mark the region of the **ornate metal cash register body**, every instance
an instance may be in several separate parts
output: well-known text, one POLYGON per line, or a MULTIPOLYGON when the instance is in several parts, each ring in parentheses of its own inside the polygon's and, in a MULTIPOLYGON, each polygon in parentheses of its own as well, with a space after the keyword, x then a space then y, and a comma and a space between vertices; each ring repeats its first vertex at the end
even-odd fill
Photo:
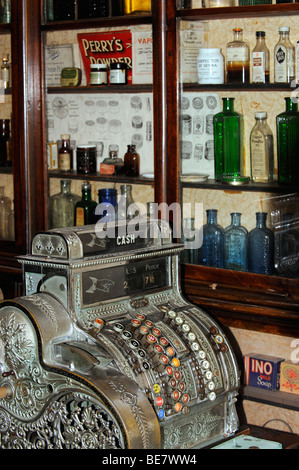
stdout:
POLYGON ((170 235, 161 221, 146 221, 138 225, 138 230, 130 231, 126 224, 118 224, 112 237, 106 226, 88 226, 49 231, 35 235, 32 242, 32 254, 20 258, 23 268, 25 296, 4 302, 0 306, 0 419, 1 448, 34 448, 169 449, 200 448, 233 434, 239 426, 235 406, 239 382, 239 374, 234 354, 221 328, 202 310, 186 301, 180 293, 179 278, 179 255, 184 246, 172 243, 170 235))

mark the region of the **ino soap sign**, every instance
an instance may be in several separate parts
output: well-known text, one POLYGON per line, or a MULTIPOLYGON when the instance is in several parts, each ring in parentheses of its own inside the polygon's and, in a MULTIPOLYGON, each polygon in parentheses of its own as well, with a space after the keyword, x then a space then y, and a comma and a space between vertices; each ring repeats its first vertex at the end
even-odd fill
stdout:
POLYGON ((253 353, 244 356, 244 384, 252 386, 262 388, 270 390, 277 390, 279 387, 280 370, 281 362, 285 360, 282 358, 259 354, 251 354, 253 353))

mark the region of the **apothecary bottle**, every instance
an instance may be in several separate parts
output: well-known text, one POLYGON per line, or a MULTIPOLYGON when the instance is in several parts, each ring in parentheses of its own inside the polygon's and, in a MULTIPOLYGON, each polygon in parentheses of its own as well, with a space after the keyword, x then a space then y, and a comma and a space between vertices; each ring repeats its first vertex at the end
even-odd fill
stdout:
POLYGON ((248 251, 249 271, 256 273, 269 275, 274 273, 274 234, 266 225, 267 213, 259 212, 256 215, 256 227, 249 232, 248 239, 248 251))
POLYGON ((5 196, 5 191, 3 186, 1 186, 0 189, 0 239, 8 239, 9 237, 8 222, 9 215, 11 208, 11 200, 9 197, 5 196))
POLYGON ((274 49, 274 83, 290 83, 295 77, 295 47, 291 42, 289 38, 290 29, 287 25, 279 28, 279 40, 274 49))
POLYGON ((126 176, 130 176, 135 177, 139 176, 140 166, 140 157, 139 153, 137 153, 135 145, 128 145, 126 154, 124 156, 124 171, 126 175, 126 176))
POLYGON ((255 112, 255 118, 256 122, 250 134, 250 150, 251 172, 251 180, 257 182, 272 182, 274 178, 274 160, 273 139, 273 135, 271 130, 267 123, 267 112, 255 112))
POLYGON ((81 200, 78 201, 75 206, 74 217, 74 226, 80 226, 87 225, 96 223, 98 218, 95 214, 97 203, 92 199, 91 194, 91 186, 89 182, 84 182, 81 187, 82 191, 82 195, 81 200))
POLYGON ((224 264, 224 230, 217 222, 217 210, 213 209, 209 209, 206 211, 207 217, 207 223, 203 227, 203 242, 201 247, 199 251, 199 263, 207 266, 214 267, 223 268, 224 264))
POLYGON ((58 151, 58 166, 59 170, 64 171, 71 171, 72 169, 73 151, 71 147, 70 146, 70 135, 68 134, 64 134, 60 136, 62 140, 61 146, 58 151))
POLYGON ((264 31, 256 31, 256 43, 255 47, 252 52, 252 83, 269 83, 269 57, 270 55, 269 50, 266 45, 265 38, 266 35, 264 31))
POLYGON ((81 198, 71 192, 71 180, 60 180, 60 192, 54 195, 49 198, 49 228, 55 228, 70 227, 74 225, 74 209, 76 204, 81 198))
POLYGON ((213 116, 214 134, 214 151, 215 179, 218 181, 229 179, 239 178, 243 173, 243 147, 242 130, 243 126, 242 121, 242 115, 234 110, 234 98, 222 98, 223 104, 223 111, 213 116))
POLYGON ((274 235, 274 262, 275 270, 281 275, 288 277, 292 277, 298 275, 299 271, 299 228, 293 213, 285 213, 275 226, 274 235))
POLYGON ((117 215, 119 220, 131 220, 139 215, 139 210, 137 205, 134 201, 132 194, 132 185, 125 184, 120 186, 121 192, 120 198, 117 207, 117 215))
POLYGON ((1 0, 0 5, 0 23, 6 24, 11 22, 11 0, 1 0))
POLYGON ((8 55, 2 59, 1 71, 1 75, 2 85, 4 89, 8 89, 10 86, 10 72, 9 55, 8 55))
POLYGON ((226 47, 226 83, 249 83, 250 73, 250 52, 248 44, 243 40, 243 29, 239 28, 235 28, 233 31, 233 41, 228 43, 226 47))
POLYGON ((98 189, 98 199, 99 205, 96 210, 96 214, 100 220, 101 219, 105 218, 105 222, 110 222, 116 220, 117 196, 117 189, 113 188, 98 189))
POLYGON ((0 166, 10 166, 12 162, 11 161, 11 154, 10 127, 10 120, 8 119, 0 119, 0 166))
POLYGON ((277 134, 277 147, 278 169, 278 181, 283 184, 292 184, 299 185, 299 160, 298 156, 299 142, 299 120, 298 103, 296 98, 285 98, 286 106, 286 110, 277 116, 276 120, 277 134))
POLYGON ((231 223, 224 231, 224 267, 228 269, 242 271, 248 271, 248 232, 246 228, 241 225, 241 213, 233 212, 235 213, 231 213, 231 223))
POLYGON ((183 222, 183 232, 182 243, 186 244, 184 251, 181 254, 181 259, 180 257, 182 263, 194 264, 198 264, 199 259, 198 254, 198 248, 195 242, 194 245, 196 246, 192 247, 192 246, 195 241, 196 234, 195 225, 195 218, 191 217, 192 218, 185 218, 183 222))

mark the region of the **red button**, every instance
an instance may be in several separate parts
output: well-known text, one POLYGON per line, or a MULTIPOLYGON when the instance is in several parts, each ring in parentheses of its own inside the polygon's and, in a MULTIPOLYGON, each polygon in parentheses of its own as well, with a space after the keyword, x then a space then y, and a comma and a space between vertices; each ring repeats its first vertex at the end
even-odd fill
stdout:
POLYGON ((158 407, 162 406, 164 402, 163 398, 160 396, 158 398, 157 396, 156 402, 158 407))
POLYGON ((181 372, 177 370, 174 372, 174 378, 175 376, 176 380, 180 380, 181 378, 181 372))
POLYGON ((140 333, 144 335, 148 334, 149 331, 147 327, 143 326, 141 326, 139 332, 140 330, 140 333))
POLYGON ((190 399, 190 396, 188 394, 184 394, 182 397, 182 402, 185 404, 189 403, 190 399))
POLYGON ((177 383, 177 382, 173 377, 169 382, 171 387, 174 388, 176 387, 177 383))
POLYGON ((147 337, 147 341, 152 344, 156 342, 157 340, 155 336, 151 334, 148 334, 147 337))
POLYGON ((139 319, 137 320, 144 321, 146 317, 145 316, 141 314, 137 314, 136 317, 139 319))
POLYGON ((185 383, 183 382, 179 382, 178 387, 181 392, 183 392, 185 389, 185 383))
POLYGON ((153 328, 153 334, 157 336, 160 336, 161 335, 161 331, 157 328, 153 328))
POLYGON ((149 329, 153 327, 153 323, 151 321, 147 320, 145 323, 145 324, 149 329))
POLYGON ((160 344, 165 347, 168 345, 168 341, 165 337, 161 337, 160 340, 160 344))
POLYGON ((173 396, 174 400, 179 400, 179 399, 181 395, 181 393, 177 390, 176 390, 172 393, 172 398, 173 396))
POLYGON ((172 347, 168 347, 166 351, 166 353, 170 356, 174 356, 175 354, 175 352, 173 348, 172 347))
POLYGON ((158 344, 155 344, 154 348, 157 353, 161 354, 163 352, 163 348, 158 344))
POLYGON ((166 365, 167 363, 168 365, 168 359, 166 355, 161 355, 160 360, 162 363, 166 365))
POLYGON ((172 367, 168 366, 167 365, 166 370, 167 374, 170 376, 174 375, 173 374, 173 370, 172 367))
POLYGON ((141 322, 139 320, 135 319, 133 319, 132 322, 132 326, 136 328, 140 326, 141 324, 141 322))

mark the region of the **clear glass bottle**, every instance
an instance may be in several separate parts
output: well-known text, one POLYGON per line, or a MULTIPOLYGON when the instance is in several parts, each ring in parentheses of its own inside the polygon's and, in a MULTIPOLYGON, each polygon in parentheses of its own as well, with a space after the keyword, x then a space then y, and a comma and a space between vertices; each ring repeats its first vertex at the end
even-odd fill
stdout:
POLYGON ((252 181, 261 182, 272 182, 274 178, 274 160, 273 139, 273 135, 271 130, 267 123, 267 112, 255 112, 255 118, 256 122, 250 134, 250 148, 251 170, 251 177, 252 181))
POLYGON ((248 44, 243 40, 243 29, 239 28, 235 28, 233 31, 233 41, 228 43, 226 47, 226 83, 249 83, 250 77, 250 52, 248 44))
POLYGON ((246 228, 241 225, 241 213, 236 213, 231 213, 231 224, 224 231, 224 267, 228 269, 242 271, 248 271, 248 232, 246 228))
POLYGON ((134 201, 132 195, 132 185, 124 184, 125 185, 121 185, 120 190, 121 188, 121 194, 120 198, 118 202, 117 211, 119 221, 120 220, 130 220, 138 216, 139 214, 139 210, 137 205, 134 201))
POLYGON ((60 180, 60 192, 54 195, 49 198, 49 228, 55 228, 70 227, 74 225, 74 209, 76 204, 81 198, 71 192, 71 180, 60 180))
POLYGON ((0 239, 9 239, 8 222, 9 215, 11 208, 11 200, 9 197, 5 196, 5 191, 3 186, 1 186, 0 189, 0 239))
POLYGON ((91 199, 91 186, 89 182, 84 182, 81 187, 82 191, 82 198, 76 203, 74 213, 74 226, 80 226, 94 224, 96 223, 98 218, 95 213, 97 205, 97 203, 91 199))
POLYGON ((217 210, 213 209, 209 209, 206 211, 207 217, 207 223, 203 227, 203 243, 199 251, 199 263, 207 266, 214 267, 223 268, 224 264, 224 230, 217 222, 217 210))
POLYGON ((298 225, 292 213, 287 213, 282 215, 282 220, 275 226, 274 239, 274 263, 275 269, 281 276, 292 277, 298 275, 299 271, 299 232, 298 225))
POLYGON ((114 188, 106 188, 98 190, 98 201, 101 206, 100 215, 98 207, 96 211, 96 215, 101 219, 105 216, 105 222, 115 221, 116 217, 117 197, 117 190, 114 188))
POLYGON ((242 159, 243 155, 242 134, 243 134, 242 115, 234 110, 234 98, 222 98, 223 104, 223 108, 222 112, 216 114, 213 119, 214 129, 214 151, 215 173, 215 179, 219 181, 239 178, 243 173, 243 163, 242 159))
POLYGON ((70 135, 68 134, 64 134, 60 136, 62 140, 61 146, 58 151, 58 166, 59 170, 64 171, 72 171, 73 152, 72 148, 70 146, 70 135))
MULTIPOLYGON (((195 219, 193 218, 185 218, 183 224, 183 232, 182 243, 184 243, 188 242, 188 245, 192 243, 195 239, 195 219)), ((198 253, 198 249, 196 248, 191 248, 187 247, 189 248, 185 248, 180 257, 182 263, 194 264, 198 264, 199 260, 198 253)))
POLYGON ((9 56, 7 53, 7 56, 2 59, 1 71, 1 75, 2 85, 4 89, 8 89, 10 86, 10 71, 9 56))
POLYGON ((290 30, 289 26, 279 27, 279 40, 275 46, 274 51, 274 83, 290 83, 295 77, 295 49, 294 45, 290 42, 289 35, 290 30))
POLYGON ((266 225, 267 213, 260 212, 256 214, 256 227, 248 233, 248 253, 249 271, 255 273, 271 275, 274 270, 274 234, 266 225))
POLYGON ((252 83, 269 83, 269 57, 270 55, 269 50, 266 45, 265 38, 266 35, 264 31, 256 31, 256 43, 255 47, 252 52, 252 83))
POLYGON ((139 176, 140 166, 140 155, 137 153, 135 145, 128 145, 127 151, 125 155, 124 156, 124 171, 126 175, 127 176, 131 176, 135 177, 139 176))
POLYGON ((147 13, 147 14, 151 13, 151 0, 124 0, 124 14, 127 15, 134 15, 147 13))
POLYGON ((277 137, 277 147, 278 169, 278 182, 285 184, 292 184, 299 185, 299 160, 298 156, 299 142, 299 116, 297 99, 293 98, 285 98, 286 106, 286 110, 276 117, 277 137))

